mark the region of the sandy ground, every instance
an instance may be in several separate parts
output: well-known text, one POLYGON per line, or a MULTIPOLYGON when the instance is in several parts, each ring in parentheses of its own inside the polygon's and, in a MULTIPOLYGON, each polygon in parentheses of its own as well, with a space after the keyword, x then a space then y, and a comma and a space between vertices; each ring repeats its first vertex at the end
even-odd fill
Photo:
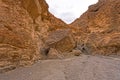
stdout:
POLYGON ((29 67, 22 68, 18 68, 12 71, 2 74, 0 74, 0 80, 120 80, 120 58, 107 57, 97 56, 81 55, 83 56, 66 59, 60 60, 49 60, 39 61, 35 64, 29 67))

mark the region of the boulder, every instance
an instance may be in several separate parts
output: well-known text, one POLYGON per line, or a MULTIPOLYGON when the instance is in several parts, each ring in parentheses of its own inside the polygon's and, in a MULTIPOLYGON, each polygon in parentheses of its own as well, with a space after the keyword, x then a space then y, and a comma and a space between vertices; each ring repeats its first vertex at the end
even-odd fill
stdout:
POLYGON ((72 50, 71 54, 73 54, 75 56, 79 56, 83 53, 79 50, 72 50))
POLYGON ((51 47, 47 55, 48 60, 49 59, 60 59, 64 57, 60 54, 59 53, 56 49, 52 48, 51 47))
POLYGON ((73 51, 72 50, 75 46, 76 45, 75 42, 74 38, 71 31, 68 29, 63 29, 61 30, 57 30, 49 34, 46 40, 46 44, 51 48, 56 48, 54 49, 59 50, 57 51, 62 53, 65 52, 73 51))

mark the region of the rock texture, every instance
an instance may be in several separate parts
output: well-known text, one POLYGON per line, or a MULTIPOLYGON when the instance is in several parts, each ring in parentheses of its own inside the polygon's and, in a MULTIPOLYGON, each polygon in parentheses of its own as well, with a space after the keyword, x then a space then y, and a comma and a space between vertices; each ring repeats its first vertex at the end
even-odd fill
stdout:
POLYGON ((45 43, 50 47, 57 49, 60 53, 62 53, 72 51, 72 50, 75 46, 76 45, 75 42, 74 38, 71 31, 67 29, 60 29, 62 30, 57 30, 49 34, 47 38, 45 43))
POLYGON ((48 12, 48 6, 45 1, 46 0, 0 0, 0 72, 8 71, 9 70, 14 69, 19 66, 23 66, 28 65, 33 63, 39 59, 54 58, 60 57, 61 58, 60 54, 64 54, 67 53, 72 54, 77 56, 81 54, 81 53, 90 54, 98 54, 109 55, 113 54, 116 55, 120 55, 120 0, 99 0, 99 2, 89 7, 88 11, 83 14, 80 18, 70 25, 65 24, 64 22, 59 19, 55 18, 52 14, 48 12))
POLYGON ((21 7, 20 6, 20 2, 18 1, 10 0, 6 1, 8 0, 0 0, 0 67, 2 67, 13 64, 14 65, 20 65, 29 63, 30 65, 30 62, 28 61, 34 60, 35 56, 39 54, 37 53, 36 52, 37 48, 36 45, 35 41, 36 41, 35 39, 33 23, 32 19, 26 11, 26 10, 21 7))
POLYGON ((45 1, 46 0, 0 0, 0 67, 5 68, 3 67, 10 66, 20 66, 32 64, 35 61, 42 58, 43 57, 40 50, 43 48, 44 44, 45 37, 52 31, 53 31, 57 30, 55 29, 56 25, 60 25, 58 27, 64 28, 64 27, 66 24, 62 21, 61 20, 56 18, 51 14, 48 11, 48 6, 45 1))
POLYGON ((81 17, 71 24, 71 26, 76 27, 76 32, 74 34, 76 35, 76 39, 78 43, 82 48, 84 52, 92 54, 99 54, 108 55, 115 54, 119 55, 120 53, 120 0, 99 0, 99 2, 95 4, 90 6, 89 8, 81 17))

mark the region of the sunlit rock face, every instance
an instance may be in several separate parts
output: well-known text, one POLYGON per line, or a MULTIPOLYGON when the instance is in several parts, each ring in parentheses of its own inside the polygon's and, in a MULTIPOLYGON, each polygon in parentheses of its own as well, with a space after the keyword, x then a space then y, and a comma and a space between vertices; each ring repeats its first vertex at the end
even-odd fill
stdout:
POLYGON ((67 26, 65 27, 66 24, 59 19, 55 18, 53 15, 48 12, 48 6, 44 0, 0 0, 0 71, 1 73, 1 68, 3 68, 7 66, 12 67, 27 65, 31 64, 35 61, 42 58, 43 57, 40 52, 41 49, 44 45, 44 39, 49 33, 50 32, 60 28, 67 28, 67 26))
POLYGON ((0 0, 0 67, 2 67, 10 65, 20 65, 29 63, 29 61, 33 60, 36 54, 36 46, 33 46, 37 43, 33 42, 34 40, 34 35, 35 37, 34 32, 33 21, 31 17, 29 15, 26 10, 21 7, 19 6, 21 6, 21 2, 16 0, 15 1, 13 0, 0 0))
POLYGON ((87 12, 86 12, 79 18, 74 22, 71 25, 71 26, 76 27, 77 31, 76 32, 76 36, 78 36, 77 38, 79 37, 78 41, 79 43, 83 43, 88 51, 89 52, 95 54, 105 54, 103 55, 115 54, 119 55, 120 53, 120 0, 99 0, 99 2, 97 4, 93 5, 90 6, 87 12))

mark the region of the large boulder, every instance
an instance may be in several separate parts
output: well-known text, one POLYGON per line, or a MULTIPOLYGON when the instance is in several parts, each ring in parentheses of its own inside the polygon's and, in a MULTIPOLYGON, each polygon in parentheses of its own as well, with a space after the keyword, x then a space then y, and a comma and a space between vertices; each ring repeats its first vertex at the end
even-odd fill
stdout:
POLYGON ((48 47, 54 48, 60 52, 63 53, 63 52, 67 52, 72 51, 72 50, 75 46, 76 45, 75 42, 74 38, 71 31, 68 29, 64 29, 60 30, 57 30, 53 32, 51 32, 48 36, 46 40, 46 45, 50 46, 48 47))

